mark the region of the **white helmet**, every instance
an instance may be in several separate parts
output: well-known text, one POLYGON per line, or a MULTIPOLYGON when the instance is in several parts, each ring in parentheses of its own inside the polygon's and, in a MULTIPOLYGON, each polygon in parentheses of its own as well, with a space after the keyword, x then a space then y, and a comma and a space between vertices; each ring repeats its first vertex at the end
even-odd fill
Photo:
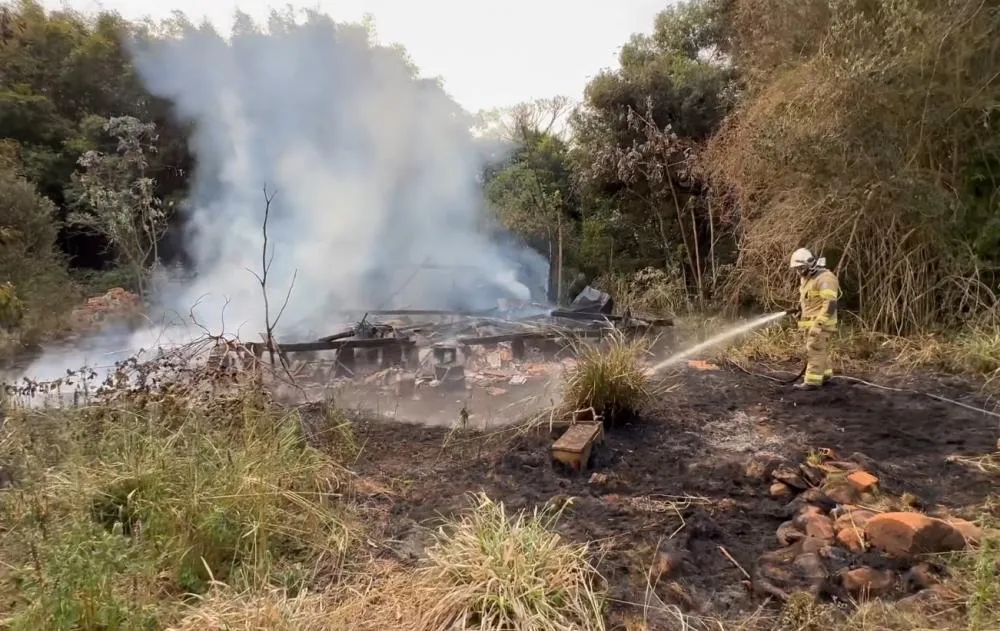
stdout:
POLYGON ((816 265, 816 260, 811 251, 805 248, 799 248, 791 255, 790 264, 790 269, 797 270, 803 268, 810 269, 816 265))

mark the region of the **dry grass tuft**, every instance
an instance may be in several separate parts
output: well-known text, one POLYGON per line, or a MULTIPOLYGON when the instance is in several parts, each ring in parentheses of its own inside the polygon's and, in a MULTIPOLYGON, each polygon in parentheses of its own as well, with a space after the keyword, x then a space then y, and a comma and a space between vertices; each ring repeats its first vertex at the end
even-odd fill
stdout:
POLYGON ((483 495, 477 495, 475 508, 438 532, 435 543, 428 551, 429 565, 420 572, 415 589, 421 602, 427 604, 419 616, 417 628, 426 631, 446 629, 479 629, 483 631, 601 631, 605 628, 600 577, 590 563, 586 546, 567 544, 552 529, 561 511, 546 511, 508 516, 502 503, 496 503, 483 495))
POLYGON ((328 623, 329 599, 322 595, 305 593, 290 597, 285 590, 275 589, 259 592, 236 593, 225 584, 216 587, 204 597, 198 599, 198 604, 175 625, 168 627, 166 631, 256 631, 260 630, 275 631, 318 631, 331 628, 328 623))
POLYGON ((610 425, 632 416, 651 398, 650 381, 642 362, 647 343, 642 340, 629 341, 620 335, 613 335, 602 345, 580 345, 577 351, 578 363, 568 374, 564 385, 563 408, 568 413, 592 408, 610 425))

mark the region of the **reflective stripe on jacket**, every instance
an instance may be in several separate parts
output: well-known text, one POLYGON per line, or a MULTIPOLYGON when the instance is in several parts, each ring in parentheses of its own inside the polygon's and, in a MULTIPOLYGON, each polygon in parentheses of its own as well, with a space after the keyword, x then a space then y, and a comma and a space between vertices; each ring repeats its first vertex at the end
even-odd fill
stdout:
POLYGON ((800 284, 800 298, 801 314, 798 327, 806 329, 811 328, 817 324, 828 330, 832 330, 836 328, 838 320, 836 311, 831 315, 827 313, 829 302, 838 300, 840 295, 839 281, 834 273, 825 269, 814 276, 802 280, 800 284))

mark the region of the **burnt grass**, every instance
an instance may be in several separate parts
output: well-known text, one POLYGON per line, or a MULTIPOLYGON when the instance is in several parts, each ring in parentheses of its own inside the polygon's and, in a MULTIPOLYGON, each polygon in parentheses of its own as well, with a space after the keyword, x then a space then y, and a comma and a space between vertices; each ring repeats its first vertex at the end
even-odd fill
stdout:
MULTIPOLYGON (((362 451, 353 468, 361 480, 356 497, 383 546, 379 552, 404 564, 416 564, 429 540, 429 530, 469 505, 469 493, 482 491, 514 511, 572 499, 557 527, 569 541, 591 542, 595 565, 608 583, 614 618, 636 605, 671 603, 689 612, 733 617, 759 607, 761 598, 752 595, 742 571, 722 553, 723 548, 749 573, 762 553, 779 548, 774 531, 789 516, 785 504, 768 497, 769 481, 759 465, 777 459, 800 463, 810 449, 828 448, 844 456, 860 453, 869 458, 885 493, 915 493, 925 507, 944 506, 956 510, 981 504, 991 490, 991 480, 947 459, 952 454, 980 455, 996 448, 996 420, 986 415, 913 394, 889 392, 842 380, 818 392, 802 392, 752 375, 724 370, 682 373, 667 380, 675 387, 635 420, 608 431, 602 444, 596 447, 592 467, 582 475, 568 475, 552 466, 548 451, 552 441, 547 432, 478 434, 473 429, 452 435, 446 448, 447 428, 378 421, 358 421, 354 430, 362 451), (650 569, 659 553, 667 553, 681 564, 648 592, 650 569)), ((908 384, 949 396, 973 398, 928 377, 908 384)))

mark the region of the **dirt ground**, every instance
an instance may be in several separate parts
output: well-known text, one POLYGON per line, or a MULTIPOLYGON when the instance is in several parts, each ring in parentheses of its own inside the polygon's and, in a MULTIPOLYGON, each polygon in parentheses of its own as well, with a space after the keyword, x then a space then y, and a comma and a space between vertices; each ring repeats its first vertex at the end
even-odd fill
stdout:
MULTIPOLYGON (((359 421, 355 429, 362 451, 353 468, 362 479, 358 499, 382 530, 383 553, 407 564, 416 562, 439 520, 468 506, 469 492, 483 491, 511 509, 530 509, 569 498, 573 500, 560 522, 561 532, 572 541, 592 543, 598 569, 608 582, 617 615, 636 605, 670 603, 690 612, 727 616, 746 612, 760 605, 748 591, 743 573, 724 553, 749 572, 762 552, 778 548, 774 531, 788 517, 784 503, 769 498, 768 481, 755 474, 754 464, 779 457, 799 462, 810 449, 829 448, 846 457, 858 452, 873 460, 886 493, 914 492, 927 507, 946 506, 956 511, 981 503, 992 488, 989 479, 947 459, 952 454, 980 455, 996 448, 997 419, 925 397, 883 391, 843 380, 817 392, 806 392, 737 371, 724 369, 703 371, 686 370, 664 380, 672 388, 637 420, 607 433, 604 443, 596 450, 594 467, 583 475, 569 476, 555 471, 547 454, 552 441, 548 435, 513 435, 509 429, 488 434, 465 432, 451 435, 445 449, 447 429, 381 421, 359 421), (650 590, 647 578, 659 550, 683 560, 681 567, 650 590), (603 483, 589 478, 595 472, 608 476, 603 483)), ((909 385, 974 402, 954 386, 927 378, 914 379, 909 385)))

